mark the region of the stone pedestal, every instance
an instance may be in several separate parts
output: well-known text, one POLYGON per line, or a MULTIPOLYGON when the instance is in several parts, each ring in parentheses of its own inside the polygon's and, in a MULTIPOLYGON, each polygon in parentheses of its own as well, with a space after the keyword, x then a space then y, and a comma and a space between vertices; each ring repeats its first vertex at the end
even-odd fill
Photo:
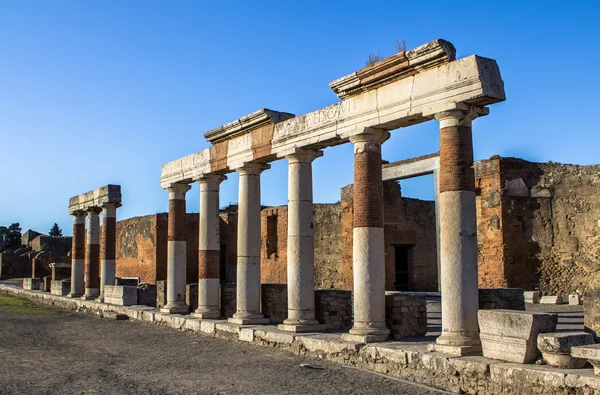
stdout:
POLYGON ((23 280, 23 289, 25 290, 29 290, 40 291, 42 282, 41 279, 37 278, 26 278, 24 279, 23 280))
POLYGON ((587 363, 586 359, 576 358, 571 356, 571 351, 572 347, 588 345, 594 344, 593 335, 583 332, 569 332, 567 333, 547 333, 539 334, 537 340, 538 349, 541 351, 543 358, 548 365, 566 369, 576 369, 585 367, 587 363))
POLYGON ((216 319, 220 317, 219 303, 220 283, 220 231, 219 208, 219 185, 226 177, 219 175, 211 175, 199 179, 200 191, 199 236, 198 269, 197 307, 192 316, 201 319, 216 319))
POLYGON ((70 280, 52 280, 51 283, 51 294, 56 295, 62 296, 66 296, 69 292, 71 288, 71 284, 70 280))
POLYGON ((112 304, 122 306, 130 306, 138 304, 137 291, 137 286, 125 286, 109 285, 105 285, 104 290, 104 302, 108 304, 112 304))
POLYGON ((388 338, 390 331, 386 326, 385 319, 385 268, 383 218, 383 189, 382 178, 381 145, 390 135, 387 131, 375 129, 365 129, 364 133, 350 137, 350 141, 354 144, 354 190, 353 237, 353 305, 354 317, 353 326, 348 334, 341 335, 344 340, 365 343, 383 341, 388 338))
POLYGON ((185 225, 186 207, 185 194, 191 187, 186 184, 172 184, 167 190, 169 194, 168 235, 167 258, 167 303, 159 310, 163 313, 178 314, 185 314, 189 313, 189 307, 185 302, 186 268, 186 230, 185 225))
POLYGON ((525 291, 524 294, 524 299, 525 303, 530 303, 532 304, 539 303, 540 299, 540 291, 525 291))
POLYGON ((312 161, 323 154, 319 151, 305 150, 299 150, 295 153, 287 156, 288 164, 288 223, 287 246, 287 275, 288 317, 278 328, 285 331, 296 332, 308 332, 324 330, 326 325, 320 324, 315 318, 314 262, 313 200, 312 187, 312 161))
POLYGON ((81 299, 88 300, 97 299, 100 294, 100 231, 99 214, 102 210, 97 207, 92 207, 88 209, 88 218, 87 241, 85 256, 85 292, 81 299))
POLYGON ((440 160, 439 183, 440 241, 442 333, 436 340, 435 350, 455 355, 466 355, 479 354, 481 349, 477 319, 477 312, 479 308, 478 287, 476 206, 475 201, 475 182, 473 166, 473 152, 471 122, 476 116, 474 110, 466 107, 440 113, 435 116, 440 124, 440 160))
POLYGON ((71 279, 71 290, 68 296, 70 297, 77 298, 82 297, 85 291, 84 276, 85 241, 85 223, 86 213, 82 211, 76 211, 70 214, 73 216, 73 231, 71 257, 72 258, 71 279))
POLYGON ((236 312, 228 322, 244 325, 269 323, 269 319, 264 317, 260 311, 260 208, 260 173, 270 166, 260 163, 250 163, 243 167, 238 169, 239 177, 238 225, 237 252, 237 281, 236 312))

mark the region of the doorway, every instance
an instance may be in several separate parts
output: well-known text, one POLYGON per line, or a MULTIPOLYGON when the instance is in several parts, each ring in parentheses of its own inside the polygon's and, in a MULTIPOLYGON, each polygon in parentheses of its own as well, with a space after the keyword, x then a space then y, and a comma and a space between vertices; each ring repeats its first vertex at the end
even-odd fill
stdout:
POLYGON ((413 246, 411 245, 394 245, 395 263, 395 280, 394 285, 396 291, 409 291, 410 287, 410 280, 412 272, 413 246))

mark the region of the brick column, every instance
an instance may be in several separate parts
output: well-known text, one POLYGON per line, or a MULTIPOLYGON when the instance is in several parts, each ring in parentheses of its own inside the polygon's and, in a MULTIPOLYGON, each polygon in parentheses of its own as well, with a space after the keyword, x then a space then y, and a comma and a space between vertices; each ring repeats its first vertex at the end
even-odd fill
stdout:
POLYGON ((287 270, 288 316, 284 323, 277 327, 281 330, 296 332, 306 332, 324 330, 325 326, 318 323, 315 317, 314 263, 313 197, 312 188, 312 161, 322 155, 322 151, 306 150, 302 149, 293 154, 286 156, 288 163, 288 223, 287 246, 287 270))
POLYGON ((473 111, 454 110, 439 113, 434 117, 440 122, 440 159, 439 184, 440 240, 442 333, 433 347, 436 351, 457 355, 480 354, 481 350, 477 315, 479 306, 478 295, 477 239, 476 228, 475 183, 473 164, 473 151, 471 121, 476 115, 473 111))
POLYGON ((84 278, 85 239, 85 223, 86 213, 83 211, 76 211, 71 214, 73 217, 73 229, 71 257, 72 261, 71 274, 71 291, 68 296, 74 298, 82 297, 85 291, 84 278))
POLYGON ((98 298, 100 294, 100 224, 99 215, 102 209, 98 207, 90 207, 88 210, 88 223, 85 256, 85 292, 81 299, 90 300, 98 298))
POLYGON ((105 203, 103 206, 103 215, 100 240, 100 257, 101 261, 100 280, 100 296, 98 299, 99 302, 104 302, 104 285, 114 285, 115 279, 116 236, 116 213, 117 205, 113 203, 105 203))
POLYGON ((168 232, 167 261, 167 304, 159 310, 163 313, 177 314, 178 313, 184 314, 189 312, 189 307, 185 302, 186 270, 186 229, 185 225, 186 219, 186 207, 185 194, 191 187, 186 184, 178 184, 176 183, 167 188, 169 195, 168 232))
POLYGON ((238 228, 237 250, 236 301, 236 312, 229 322, 243 325, 250 324, 262 324, 269 323, 269 319, 264 317, 260 310, 260 294, 261 290, 260 267, 260 214, 261 210, 260 199, 260 173, 271 166, 261 163, 248 163, 244 167, 236 169, 239 174, 238 228))
POLYGON ((200 190, 199 236, 198 271, 199 276, 198 283, 198 307, 192 316, 202 319, 215 319, 220 317, 219 301, 220 297, 220 230, 219 207, 219 185, 227 177, 215 174, 199 178, 200 190))
POLYGON ((353 292, 354 324, 349 334, 341 335, 344 340, 363 342, 362 343, 382 341, 386 340, 390 332, 385 323, 385 263, 383 217, 383 189, 382 174, 381 145, 389 136, 388 131, 366 128, 364 133, 350 137, 350 141, 354 144, 353 229, 353 292))

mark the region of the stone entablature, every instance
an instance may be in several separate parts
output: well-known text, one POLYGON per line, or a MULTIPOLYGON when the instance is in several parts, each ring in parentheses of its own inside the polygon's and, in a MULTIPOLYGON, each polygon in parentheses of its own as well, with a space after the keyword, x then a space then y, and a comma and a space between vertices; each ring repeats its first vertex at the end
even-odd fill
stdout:
POLYGON ((71 214, 77 211, 85 211, 91 207, 102 207, 108 203, 113 203, 117 207, 121 207, 121 189, 120 185, 107 185, 88 192, 70 198, 69 207, 69 213, 71 214))
POLYGON ((398 53, 330 83, 330 86, 340 99, 344 99, 415 74, 420 71, 436 67, 455 60, 456 51, 453 45, 447 41, 439 39, 408 51, 402 51, 398 53))
MULTIPOLYGON (((439 112, 461 108, 468 109, 470 105, 483 106, 505 100, 504 87, 497 64, 494 60, 473 55, 458 60, 450 61, 433 68, 417 70, 415 74, 352 96, 337 103, 310 113, 280 121, 286 113, 278 113, 277 117, 270 116, 272 133, 257 133, 256 124, 251 121, 263 111, 268 115, 275 112, 263 110, 246 116, 207 133, 210 139, 216 138, 219 142, 212 147, 170 162, 162 166, 161 185, 164 189, 173 183, 195 181, 207 173, 229 173, 251 161, 271 161, 294 152, 299 148, 318 149, 347 142, 350 136, 362 133, 367 128, 390 130, 430 120, 439 112), (235 136, 222 141, 229 130, 235 136)), ((487 114, 487 108, 477 108, 481 116, 487 114)))

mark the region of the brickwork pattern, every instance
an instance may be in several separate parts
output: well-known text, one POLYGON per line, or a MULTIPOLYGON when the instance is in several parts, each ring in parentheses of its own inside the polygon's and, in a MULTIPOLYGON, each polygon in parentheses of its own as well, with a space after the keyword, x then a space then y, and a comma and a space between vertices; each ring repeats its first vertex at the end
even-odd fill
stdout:
POLYGON ((473 160, 472 129, 466 126, 455 126, 440 128, 440 171, 439 175, 440 193, 448 191, 475 191, 474 179, 473 160))
POLYGON ((354 153, 354 215, 353 224, 355 228, 366 227, 370 227, 379 228, 383 227, 383 200, 382 177, 381 156, 381 152, 366 151, 354 153))
POLYGON ((72 251, 72 259, 85 259, 85 246, 86 245, 85 240, 86 239, 85 234, 85 223, 75 224, 73 226, 72 251))
POLYGON ((116 259, 116 218, 112 217, 104 217, 101 228, 100 243, 101 247, 100 252, 102 259, 116 259))
POLYGON ((200 250, 198 253, 198 273, 199 279, 219 279, 220 273, 220 250, 200 250))
POLYGON ((182 225, 185 223, 186 205, 186 201, 182 199, 170 199, 169 202, 168 230, 168 241, 186 241, 185 234, 186 228, 182 225))
POLYGON ((100 244, 88 244, 85 253, 85 270, 86 288, 100 289, 100 244))

